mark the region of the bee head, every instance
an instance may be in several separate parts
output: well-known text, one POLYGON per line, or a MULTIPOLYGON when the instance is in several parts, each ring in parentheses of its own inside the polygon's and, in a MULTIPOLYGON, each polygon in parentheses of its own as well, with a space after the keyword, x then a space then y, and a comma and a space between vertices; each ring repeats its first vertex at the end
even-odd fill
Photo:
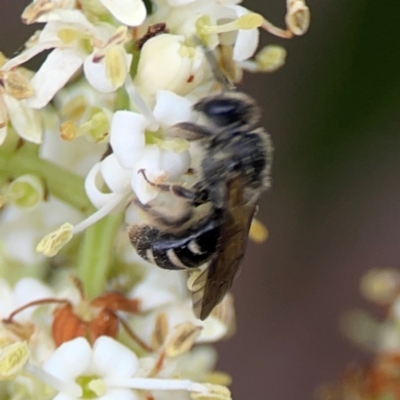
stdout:
POLYGON ((254 99, 245 93, 239 92, 226 92, 220 94, 206 97, 202 99, 193 106, 195 110, 202 113, 213 125, 221 128, 228 127, 234 127, 251 128, 260 120, 260 111, 254 99))

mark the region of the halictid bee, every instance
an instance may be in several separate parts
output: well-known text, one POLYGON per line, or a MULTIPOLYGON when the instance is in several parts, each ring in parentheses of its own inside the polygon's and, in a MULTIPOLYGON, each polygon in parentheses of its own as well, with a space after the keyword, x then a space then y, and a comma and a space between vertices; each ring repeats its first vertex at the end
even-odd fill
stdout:
MULTIPOLYGON (((199 179, 190 187, 173 184, 159 184, 148 182, 184 202, 188 207, 178 219, 170 217, 169 212, 150 205, 138 205, 150 216, 152 223, 145 225, 131 226, 129 233, 131 242, 141 257, 165 269, 177 270, 202 268, 192 287, 194 313, 204 321, 230 288, 244 258, 250 226, 261 193, 270 186, 270 174, 273 148, 269 135, 262 129, 256 127, 260 119, 260 111, 254 99, 241 92, 229 90, 221 93, 203 98, 194 105, 194 110, 200 113, 203 121, 199 124, 190 122, 177 124, 173 130, 173 135, 186 138, 191 141, 197 141, 204 152, 199 168, 199 179)), ((145 171, 141 171, 146 180, 145 171)))

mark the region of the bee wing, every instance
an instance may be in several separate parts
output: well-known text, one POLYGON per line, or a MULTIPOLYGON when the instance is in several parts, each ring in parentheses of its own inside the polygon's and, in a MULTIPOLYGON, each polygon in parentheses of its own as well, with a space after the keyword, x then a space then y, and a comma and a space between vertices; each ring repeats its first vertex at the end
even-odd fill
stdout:
POLYGON ((203 320, 210 314, 213 309, 223 298, 232 285, 234 279, 240 268, 245 253, 250 225, 255 209, 255 205, 244 205, 243 200, 243 187, 241 179, 237 178, 230 181, 227 186, 227 192, 226 207, 222 225, 218 251, 207 267, 199 275, 192 286, 193 294, 192 293, 193 308, 197 317, 203 320))

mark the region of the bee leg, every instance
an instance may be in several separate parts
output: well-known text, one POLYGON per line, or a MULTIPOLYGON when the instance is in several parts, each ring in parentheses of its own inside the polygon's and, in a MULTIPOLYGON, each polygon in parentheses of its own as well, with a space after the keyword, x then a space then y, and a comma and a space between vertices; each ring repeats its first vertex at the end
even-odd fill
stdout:
POLYGON ((195 123, 189 122, 183 122, 175 125, 168 131, 168 136, 173 137, 177 137, 185 139, 189 141, 199 140, 203 138, 213 137, 214 133, 204 126, 199 125, 195 123))
POLYGON ((154 187, 158 188, 160 191, 169 192, 178 197, 183 198, 187 200, 192 204, 196 206, 200 205, 207 201, 207 196, 205 192, 186 188, 182 186, 174 184, 158 184, 151 181, 147 177, 144 169, 141 169, 137 172, 142 174, 147 183, 154 187))
POLYGON ((133 202, 142 210, 151 216, 157 221, 161 224, 166 227, 176 227, 177 225, 181 225, 187 222, 192 216, 192 209, 190 208, 179 216, 177 217, 168 217, 165 213, 157 211, 156 209, 151 206, 147 204, 143 204, 137 199, 133 202))

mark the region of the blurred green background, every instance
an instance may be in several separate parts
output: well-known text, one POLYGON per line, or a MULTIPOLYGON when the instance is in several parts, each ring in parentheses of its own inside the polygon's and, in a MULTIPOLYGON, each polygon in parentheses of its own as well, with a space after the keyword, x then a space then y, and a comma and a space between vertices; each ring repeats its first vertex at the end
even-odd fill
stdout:
MULTIPOLYGON (((219 345, 221 354, 219 367, 233 375, 235 399, 305 400, 312 398, 315 388, 321 383, 335 381, 350 361, 367 361, 370 355, 360 351, 339 333, 339 318, 344 312, 356 306, 370 307, 359 295, 359 278, 371 267, 398 267, 400 259, 399 240, 400 222, 400 45, 400 6, 397 0, 309 0, 313 21, 307 35, 288 41, 277 39, 262 31, 262 44, 279 43, 288 49, 287 66, 272 75, 246 75, 241 89, 255 96, 264 110, 263 123, 273 136, 275 151, 272 190, 263 197, 259 216, 269 228, 271 238, 262 246, 250 243, 243 271, 234 288, 237 308, 238 332, 234 338, 219 345)), ((0 0, 0 48, 10 57, 30 34, 20 23, 19 14, 28 1, 16 0, 0 0)), ((261 13, 277 25, 283 26, 285 0, 247 0, 243 5, 261 13)))

